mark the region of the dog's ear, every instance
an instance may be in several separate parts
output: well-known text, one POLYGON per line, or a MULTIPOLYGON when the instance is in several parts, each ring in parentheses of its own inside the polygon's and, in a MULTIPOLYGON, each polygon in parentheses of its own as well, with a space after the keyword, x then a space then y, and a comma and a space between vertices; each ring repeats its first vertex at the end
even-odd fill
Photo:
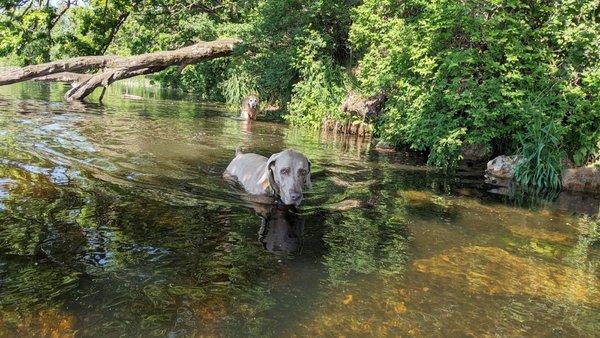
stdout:
POLYGON ((276 162, 276 160, 279 154, 273 154, 269 159, 267 162, 266 169, 266 173, 268 177, 270 187, 274 190, 273 191, 276 195, 280 195, 280 189, 278 184, 275 180, 273 169, 274 166, 276 162))
POLYGON ((311 173, 311 168, 312 164, 311 164, 310 160, 306 160, 308 161, 308 171, 305 177, 304 182, 304 187, 308 189, 312 188, 311 173))
POLYGON ((279 186, 274 178, 273 167, 275 165, 277 157, 278 157, 279 153, 271 155, 267 162, 264 173, 259 182, 266 189, 269 185, 275 194, 279 195, 279 186))

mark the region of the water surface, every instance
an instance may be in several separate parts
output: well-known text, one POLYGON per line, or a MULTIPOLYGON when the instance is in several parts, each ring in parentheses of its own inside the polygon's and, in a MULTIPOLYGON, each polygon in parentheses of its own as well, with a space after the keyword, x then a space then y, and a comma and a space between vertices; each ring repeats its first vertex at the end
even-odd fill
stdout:
POLYGON ((599 200, 589 196, 560 196, 554 202, 524 197, 511 198, 491 192, 476 172, 447 175, 425 167, 408 155, 377 153, 359 139, 320 135, 270 122, 243 123, 222 106, 197 103, 193 98, 163 92, 136 90, 143 100, 122 99, 121 95, 132 90, 113 86, 102 105, 63 102, 64 86, 33 83, 0 88, 0 336, 8 336, 332 336, 466 336, 596 336, 600 330, 600 247, 592 239, 599 200), (297 213, 256 202, 220 176, 238 146, 267 156, 290 146, 311 158, 314 184, 297 213))

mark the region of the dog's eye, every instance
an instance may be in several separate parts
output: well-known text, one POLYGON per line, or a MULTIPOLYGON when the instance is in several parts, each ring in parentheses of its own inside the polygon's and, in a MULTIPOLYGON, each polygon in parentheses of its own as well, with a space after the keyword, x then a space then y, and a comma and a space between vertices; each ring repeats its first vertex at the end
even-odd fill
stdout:
POLYGON ((300 176, 305 176, 307 173, 308 172, 304 169, 300 169, 298 172, 300 176))
POLYGON ((289 174, 289 168, 284 168, 280 170, 280 172, 282 175, 286 175, 289 174))

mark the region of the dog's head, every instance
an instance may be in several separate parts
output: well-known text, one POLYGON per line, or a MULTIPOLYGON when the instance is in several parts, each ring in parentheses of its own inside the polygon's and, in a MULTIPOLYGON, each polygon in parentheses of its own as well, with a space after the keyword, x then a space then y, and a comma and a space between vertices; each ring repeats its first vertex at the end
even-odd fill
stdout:
POLYGON ((300 205, 303 197, 303 188, 310 188, 312 184, 310 176, 311 170, 311 163, 305 155, 292 149, 288 149, 278 153, 274 154, 268 159, 263 180, 268 180, 270 186, 283 203, 287 205, 300 205))
POLYGON ((255 109, 258 107, 259 101, 258 97, 254 95, 250 95, 247 99, 248 105, 251 109, 255 109))

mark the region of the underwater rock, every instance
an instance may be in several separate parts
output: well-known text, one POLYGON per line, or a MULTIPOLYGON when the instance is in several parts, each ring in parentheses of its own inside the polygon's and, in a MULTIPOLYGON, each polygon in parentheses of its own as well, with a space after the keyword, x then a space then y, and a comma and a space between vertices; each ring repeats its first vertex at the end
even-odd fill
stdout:
POLYGON ((355 199, 350 199, 346 200, 343 200, 343 201, 332 204, 329 205, 329 208, 333 210, 340 211, 347 211, 352 209, 361 207, 364 204, 360 201, 355 199))
POLYGON ((561 233, 541 228, 537 228, 521 225, 505 225, 505 227, 515 235, 533 238, 545 241, 562 244, 568 244, 573 245, 576 239, 564 233, 561 233))
POLYGON ((30 314, 22 314, 15 312, 4 312, 0 317, 0 336, 7 337, 13 336, 20 337, 75 337, 75 318, 72 314, 65 313, 57 309, 46 309, 30 314))
POLYGON ((431 192, 427 191, 411 190, 404 190, 399 192, 399 195, 403 197, 407 201, 411 204, 418 205, 423 204, 427 204, 431 203, 432 199, 434 196, 431 192))
POLYGON ((417 207, 427 206, 432 208, 432 210, 443 211, 447 211, 455 206, 455 200, 447 197, 448 196, 437 195, 429 191, 409 190, 404 190, 398 192, 401 197, 411 206, 419 206, 417 207))
POLYGON ((432 258, 416 260, 413 264, 413 270, 444 278, 446 282, 454 286, 467 289, 473 293, 481 293, 491 295, 522 295, 563 301, 592 303, 596 305, 600 304, 600 287, 598 277, 586 271, 570 267, 517 256, 499 248, 493 247, 470 246, 461 248, 454 248, 432 258))

